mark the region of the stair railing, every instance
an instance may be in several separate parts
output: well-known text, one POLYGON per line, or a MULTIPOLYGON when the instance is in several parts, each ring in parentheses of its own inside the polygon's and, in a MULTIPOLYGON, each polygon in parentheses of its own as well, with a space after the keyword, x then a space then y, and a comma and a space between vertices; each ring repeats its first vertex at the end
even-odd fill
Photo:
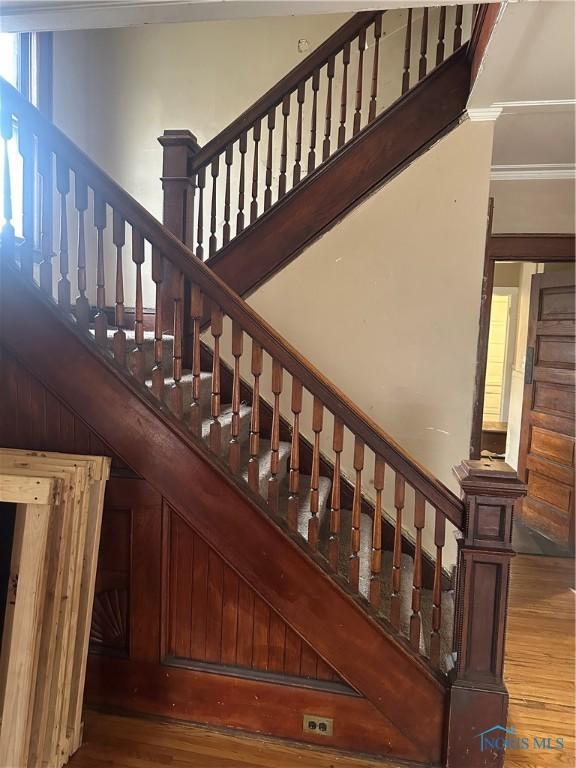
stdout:
MULTIPOLYGON (((163 177, 165 193, 178 198, 177 206, 185 205, 186 228, 180 232, 181 239, 203 260, 209 259, 244 231, 375 120, 389 106, 408 91, 468 40, 476 17, 477 6, 449 6, 357 13, 226 128, 201 148, 189 132, 167 131, 159 141, 171 150, 178 145, 187 155, 187 185, 180 169, 175 174, 165 157, 163 177), (175 181, 179 188, 175 194, 171 183, 175 181)), ((172 204, 172 200, 165 200, 165 212, 172 204)))
POLYGON ((287 523, 296 536, 300 494, 311 494, 304 545, 316 556, 325 555, 325 568, 337 573, 343 556, 350 593, 365 595, 377 613, 386 601, 391 628, 406 636, 414 651, 424 653, 436 669, 442 665, 442 559, 447 521, 464 534, 458 580, 456 638, 458 680, 462 681, 462 697, 478 687, 478 701, 488 697, 484 684, 489 681, 491 693, 502 688, 502 657, 513 502, 523 491, 512 469, 467 462, 459 469, 464 503, 402 448, 279 335, 167 229, 134 200, 4 80, 0 80, 0 132, 3 144, 1 262, 17 267, 23 280, 37 283, 79 329, 107 353, 110 349, 115 362, 142 384, 147 384, 162 406, 171 410, 183 429, 200 439, 240 478, 238 442, 239 437, 241 376, 245 362, 253 383, 247 483, 258 494, 261 425, 258 395, 267 377, 273 403, 267 502, 270 512, 278 511, 278 462, 282 395, 288 393, 293 421, 287 523), (329 539, 326 550, 319 553, 319 471, 322 445, 328 445, 333 454, 334 475, 328 513, 329 539), (201 325, 206 312, 210 319, 208 332, 213 348, 209 435, 202 436, 200 412, 201 378, 201 325), (395 526, 390 595, 379 593, 382 564, 381 527, 388 490, 393 499, 395 526), (221 420, 220 361, 224 343, 229 345, 234 362, 230 439, 224 444, 221 420), (401 603, 407 587, 402 582, 402 526, 414 529, 414 577, 408 587, 411 613, 408 627, 401 626, 401 603), (423 548, 426 535, 430 533, 436 554, 430 623, 424 624, 421 604, 423 548), (349 451, 354 485, 350 530, 342 537, 340 470, 349 451), (300 429, 308 416, 314 437, 310 488, 301 487, 299 459, 300 429), (369 555, 360 549, 363 491, 375 498, 369 555), (154 302, 154 353, 151 361, 145 351, 145 294, 152 286, 154 302), (193 381, 190 400, 185 403, 182 382, 184 352, 191 358, 193 381), (168 289, 173 299, 173 334, 163 329, 164 294, 168 289), (189 350, 182 349, 184 310, 190 315, 193 330, 189 350), (113 330, 109 326, 107 298, 113 298, 115 314, 113 330), (190 304, 183 305, 184 279, 190 282, 190 304), (129 292, 132 297, 129 321, 126 304, 129 292), (172 382, 166 395, 166 378, 172 382))

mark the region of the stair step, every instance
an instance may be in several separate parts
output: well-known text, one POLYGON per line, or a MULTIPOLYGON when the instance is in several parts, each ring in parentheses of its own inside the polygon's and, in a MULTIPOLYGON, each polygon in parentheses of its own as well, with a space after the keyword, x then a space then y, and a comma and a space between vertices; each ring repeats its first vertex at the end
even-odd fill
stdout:
MULTIPOLYGON (((222 411, 219 420, 221 427, 221 455, 227 455, 231 432, 233 411, 231 406, 226 406, 222 411)), ((248 438, 249 434, 251 407, 245 404, 241 404, 239 410, 239 434, 238 438, 240 445, 248 438)), ((202 421, 201 429, 202 439, 209 440, 212 418, 207 418, 202 421)))
MULTIPOLYGON (((150 370, 154 364, 154 343, 155 339, 153 331, 144 331, 144 339, 142 347, 145 357, 146 370, 150 370)), ((163 365, 167 371, 170 371, 172 366, 173 346, 173 335, 163 334, 162 343, 162 355, 163 365)), ((125 330, 126 342, 126 347, 129 359, 131 353, 135 347, 135 334, 133 330, 125 330)), ((113 350, 114 338, 117 332, 118 328, 108 328, 107 333, 107 347, 110 352, 113 350)), ((96 335, 94 329, 91 330, 92 335, 96 335)))
MULTIPOLYGON (((211 398, 212 372, 200 372, 200 406, 203 417, 208 418, 211 398)), ((191 372, 184 372, 180 381, 181 391, 182 389, 183 413, 190 411, 192 400, 192 392, 193 376, 191 372)), ((171 376, 164 379, 164 402, 171 405, 171 391, 174 384, 174 378, 171 376)), ((153 380, 149 379, 145 382, 147 387, 151 388, 153 380)))
MULTIPOLYGON (((270 447, 270 441, 261 439, 258 465, 259 487, 259 493, 266 501, 268 497, 268 481, 270 477, 271 456, 270 447)), ((288 474, 288 464, 291 448, 290 443, 280 441, 278 453, 278 469, 277 478, 280 484, 288 474)), ((242 467, 243 465, 242 477, 248 483, 248 463, 249 457, 248 446, 246 446, 243 454, 242 467)))
MULTIPOLYGON (((299 486, 298 525, 297 531, 306 539, 308 538, 308 526, 311 515, 310 510, 310 501, 311 493, 310 489, 311 481, 311 477, 306 475, 301 474, 299 486)), ((324 476, 320 476, 318 490, 319 497, 318 504, 318 525, 320 526, 327 510, 327 502, 330 495, 332 484, 330 478, 324 476)), ((286 516, 288 503, 288 495, 287 488, 280 505, 281 512, 286 516)))

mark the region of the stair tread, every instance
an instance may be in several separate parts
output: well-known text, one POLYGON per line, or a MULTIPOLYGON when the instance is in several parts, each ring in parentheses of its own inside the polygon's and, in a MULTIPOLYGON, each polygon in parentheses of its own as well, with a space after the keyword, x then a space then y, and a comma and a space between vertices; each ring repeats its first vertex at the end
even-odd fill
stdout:
MULTIPOLYGON (((192 372, 184 372, 181 377, 180 382, 183 386, 184 385, 192 384, 194 377, 192 372)), ((164 377, 164 387, 172 386, 174 383, 174 377, 172 375, 164 377)), ((201 383, 207 380, 212 378, 212 373, 203 371, 200 374, 200 379, 201 383)), ((151 387, 152 385, 152 379, 147 379, 145 382, 146 386, 151 387)))
MULTIPOLYGON (((270 475, 271 457, 271 442, 268 440, 260 439, 258 459, 258 466, 259 488, 260 495, 267 500, 267 486, 270 475)), ((277 476, 279 482, 282 482, 288 471, 288 461, 291 449, 291 444, 280 440, 278 450, 279 467, 277 476)), ((248 483, 248 466, 249 456, 248 445, 246 445, 241 462, 243 479, 248 483)))
MULTIPOLYGON (((298 509, 298 531, 306 540, 308 536, 308 523, 310 519, 311 476, 301 474, 299 488, 300 488, 298 509)), ((330 493, 332 485, 331 479, 320 475, 318 489, 319 498, 318 507, 319 526, 326 512, 326 506, 330 493)))
MULTIPOLYGON (((221 411, 221 413, 218 419, 220 423, 223 427, 231 424, 233 415, 233 411, 232 406, 225 406, 221 411)), ((202 420, 202 436, 205 440, 209 436, 212 419, 210 416, 202 420)), ((250 415, 251 411, 251 407, 245 404, 240 404, 238 413, 241 421, 246 420, 250 415)))

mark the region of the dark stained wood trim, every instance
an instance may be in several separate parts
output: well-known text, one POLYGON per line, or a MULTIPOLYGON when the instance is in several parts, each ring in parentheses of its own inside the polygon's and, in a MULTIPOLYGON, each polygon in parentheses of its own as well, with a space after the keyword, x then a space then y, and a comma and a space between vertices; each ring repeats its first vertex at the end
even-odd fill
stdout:
POLYGON ((501 7, 501 3, 490 3, 481 5, 478 11, 470 41, 468 45, 468 57, 471 63, 471 88, 472 88, 477 76, 480 66, 500 12, 501 7))
POLYGON ((572 234, 493 234, 490 239, 487 253, 489 258, 495 261, 519 261, 548 263, 553 262, 574 262, 576 255, 576 236, 572 234))
POLYGON ((292 91, 303 81, 310 77, 316 68, 324 64, 329 57, 339 52, 346 42, 352 39, 376 17, 381 11, 376 12, 360 12, 356 14, 338 29, 308 56, 281 79, 267 92, 262 96, 250 107, 203 147, 192 160, 192 171, 196 170, 211 161, 214 156, 222 152, 230 142, 236 140, 243 131, 251 127, 256 120, 266 115, 270 108, 280 103, 286 94, 292 91))
POLYGON ((409 760, 420 760, 420 754, 368 700, 359 697, 316 689, 183 668, 147 664, 101 656, 90 656, 88 661, 86 701, 92 706, 109 708, 113 706, 124 711, 208 723, 212 726, 238 729, 321 745, 381 755, 400 755, 409 760), (323 715, 334 719, 334 734, 333 738, 305 735, 302 728, 304 713, 323 715))
POLYGON ((181 424, 159 405, 147 391, 119 369, 90 339, 65 320, 54 305, 37 289, 22 279, 12 266, 4 265, 1 284, 3 315, 11 320, 0 324, 2 342, 76 413, 81 412, 84 420, 125 461, 163 495, 171 506, 252 585, 349 684, 368 698, 414 745, 421 761, 439 761, 446 694, 445 682, 421 659, 411 655, 401 641, 383 631, 382 627, 319 567, 320 563, 280 529, 280 525, 261 509, 262 502, 234 478, 229 477, 223 464, 211 456, 202 442, 183 430, 181 424), (333 629, 338 626, 355 628, 343 635, 333 629), (410 680, 410 695, 406 695, 405 683, 410 680), (8 330, 16 326, 19 330, 17 337, 8 330))
POLYGON ((462 47, 337 152, 315 172, 308 177, 207 262, 208 266, 239 294, 245 296, 268 279, 346 215, 349 211, 405 167, 457 124, 464 110, 469 91, 469 67, 466 57, 466 48, 462 47))

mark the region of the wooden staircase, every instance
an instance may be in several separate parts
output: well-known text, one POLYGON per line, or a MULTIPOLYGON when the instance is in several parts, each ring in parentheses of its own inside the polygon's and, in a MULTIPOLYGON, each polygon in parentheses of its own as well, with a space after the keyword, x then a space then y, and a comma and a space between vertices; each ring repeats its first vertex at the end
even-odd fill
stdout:
MULTIPOLYGON (((474 749, 476 733, 505 719, 507 696, 501 679, 512 509, 523 488, 510 468, 466 461, 458 469, 462 500, 446 488, 283 339, 168 228, 160 224, 12 88, 2 80, 3 190, 1 341, 11 373, 2 380, 5 419, 18 427, 5 433, 8 443, 31 431, 35 412, 45 424, 53 397, 73 428, 104 444, 142 492, 159 501, 146 505, 140 526, 132 522, 131 601, 118 597, 112 619, 122 631, 130 601, 132 635, 117 651, 92 657, 88 677, 89 699, 98 704, 225 725, 315 742, 316 735, 302 731, 302 717, 314 713, 334 719, 335 727, 325 744, 428 764, 465 768, 501 764, 502 754, 474 749), (192 597, 185 591, 191 549, 205 552, 201 592, 216 588, 206 576, 211 567, 237 580, 235 638, 250 652, 226 656, 223 645, 227 603, 220 588, 219 651, 208 656, 208 618, 202 659, 181 648, 176 637, 196 632, 186 616, 192 597), (455 530, 460 542, 457 576, 452 580, 442 567, 447 530, 455 530), (288 636, 314 664, 300 663, 298 681, 288 662, 288 636), (13 190, 21 190, 22 215, 14 216, 13 190), (26 392, 42 392, 42 404, 18 391, 18 376, 26 392), (240 618, 250 617, 246 637, 240 638, 240 618), (145 296, 154 295, 153 312, 145 311, 145 296)), ((132 508, 133 491, 120 494, 119 509, 132 508)), ((49 448, 45 433, 34 447, 49 448)), ((203 596, 204 611, 213 604, 203 596)))

